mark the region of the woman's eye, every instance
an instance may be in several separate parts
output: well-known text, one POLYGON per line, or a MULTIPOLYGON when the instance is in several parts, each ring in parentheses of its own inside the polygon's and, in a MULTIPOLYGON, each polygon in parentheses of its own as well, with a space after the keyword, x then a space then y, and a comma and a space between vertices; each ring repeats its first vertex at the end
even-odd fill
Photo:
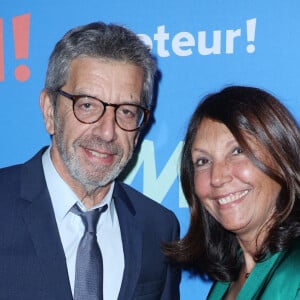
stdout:
POLYGON ((203 166, 207 165, 209 162, 209 160, 205 158, 201 158, 196 161, 196 166, 200 167, 203 166))
POLYGON ((232 152, 233 155, 237 155, 243 153, 243 152, 242 148, 238 146, 239 147, 235 147, 232 152))

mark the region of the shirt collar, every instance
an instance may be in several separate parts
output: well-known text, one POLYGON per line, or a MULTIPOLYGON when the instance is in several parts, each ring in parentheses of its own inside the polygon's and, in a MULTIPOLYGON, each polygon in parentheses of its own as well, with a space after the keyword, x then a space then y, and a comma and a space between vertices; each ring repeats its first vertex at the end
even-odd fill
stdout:
MULTIPOLYGON (((52 162, 50 154, 50 146, 42 156, 42 163, 46 182, 52 203, 56 219, 59 224, 66 216, 69 212, 72 207, 77 203, 83 210, 87 210, 86 209, 78 197, 73 191, 60 176, 56 170, 52 162)), ((102 202, 95 206, 94 208, 100 207, 106 204, 108 205, 107 216, 111 223, 113 224, 114 221, 115 209, 114 201, 112 201, 112 195, 114 187, 114 181, 102 202)))

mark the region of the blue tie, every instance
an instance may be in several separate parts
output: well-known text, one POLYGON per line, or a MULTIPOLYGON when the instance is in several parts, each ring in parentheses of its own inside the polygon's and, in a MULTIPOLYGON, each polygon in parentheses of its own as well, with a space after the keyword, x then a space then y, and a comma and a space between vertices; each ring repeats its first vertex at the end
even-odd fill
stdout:
POLYGON ((99 218, 102 212, 103 212, 107 209, 107 205, 100 208, 85 212, 81 211, 76 204, 72 209, 72 212, 80 216, 85 227, 85 232, 79 244, 77 252, 74 292, 74 300, 103 300, 103 265, 101 251, 97 242, 96 229, 99 218))

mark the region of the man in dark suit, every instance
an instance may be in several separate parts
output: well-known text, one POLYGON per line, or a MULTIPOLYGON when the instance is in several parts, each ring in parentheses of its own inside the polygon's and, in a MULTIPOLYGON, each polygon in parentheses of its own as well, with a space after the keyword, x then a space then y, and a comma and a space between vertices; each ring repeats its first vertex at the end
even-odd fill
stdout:
POLYGON ((40 96, 40 104, 47 130, 51 137, 51 146, 44 148, 25 164, 0 169, 0 189, 1 199, 0 222, 0 299, 17 300, 87 300, 91 299, 118 300, 142 299, 147 300, 179 300, 180 271, 167 261, 161 249, 163 243, 179 238, 179 224, 173 213, 125 184, 116 180, 129 161, 138 142, 140 131, 146 123, 150 112, 153 83, 156 67, 148 48, 129 30, 113 24, 108 25, 98 22, 72 29, 56 44, 49 61, 45 87, 40 96), (93 235, 90 229, 86 232, 83 216, 100 210, 104 211, 95 223, 96 241, 82 245, 83 235, 93 235), (88 251, 96 248, 98 252, 91 264, 88 251), (86 296, 77 296, 77 289, 85 289, 86 296), (77 274, 84 269, 84 276, 77 274), (95 269, 96 259, 100 267, 95 269), (102 285, 101 291, 94 292, 102 285))

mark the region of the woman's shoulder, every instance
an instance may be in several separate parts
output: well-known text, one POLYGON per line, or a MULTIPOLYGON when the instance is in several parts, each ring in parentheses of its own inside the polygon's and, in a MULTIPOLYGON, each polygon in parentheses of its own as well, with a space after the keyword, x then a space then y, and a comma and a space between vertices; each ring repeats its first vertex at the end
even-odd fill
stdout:
POLYGON ((222 299, 226 292, 230 284, 230 282, 222 282, 216 281, 218 282, 214 282, 211 288, 207 297, 207 300, 222 299))
POLYGON ((288 249, 283 252, 281 262, 278 267, 279 269, 283 269, 289 270, 293 272, 294 270, 300 279, 300 271, 299 273, 300 265, 300 239, 296 239, 289 245, 288 249), (291 267, 289 268, 287 269, 287 267, 291 267))
MULTIPOLYGON (((251 299, 244 295, 253 295, 252 299, 270 299, 275 295, 274 299, 294 299, 300 288, 300 239, 294 240, 286 250, 275 254, 265 261, 258 264, 253 273, 249 278, 240 293, 238 299, 251 299)), ((207 299, 211 300, 218 299, 222 299, 228 288, 229 284, 228 282, 215 282, 210 291, 207 299)))
POLYGON ((300 271, 299 273, 300 265, 300 240, 296 240, 290 244, 289 248, 284 251, 279 255, 277 264, 275 264, 273 271, 262 295, 265 296, 260 299, 271 299, 267 296, 277 296, 273 299, 295 299, 296 295, 298 295, 300 287, 300 271))

